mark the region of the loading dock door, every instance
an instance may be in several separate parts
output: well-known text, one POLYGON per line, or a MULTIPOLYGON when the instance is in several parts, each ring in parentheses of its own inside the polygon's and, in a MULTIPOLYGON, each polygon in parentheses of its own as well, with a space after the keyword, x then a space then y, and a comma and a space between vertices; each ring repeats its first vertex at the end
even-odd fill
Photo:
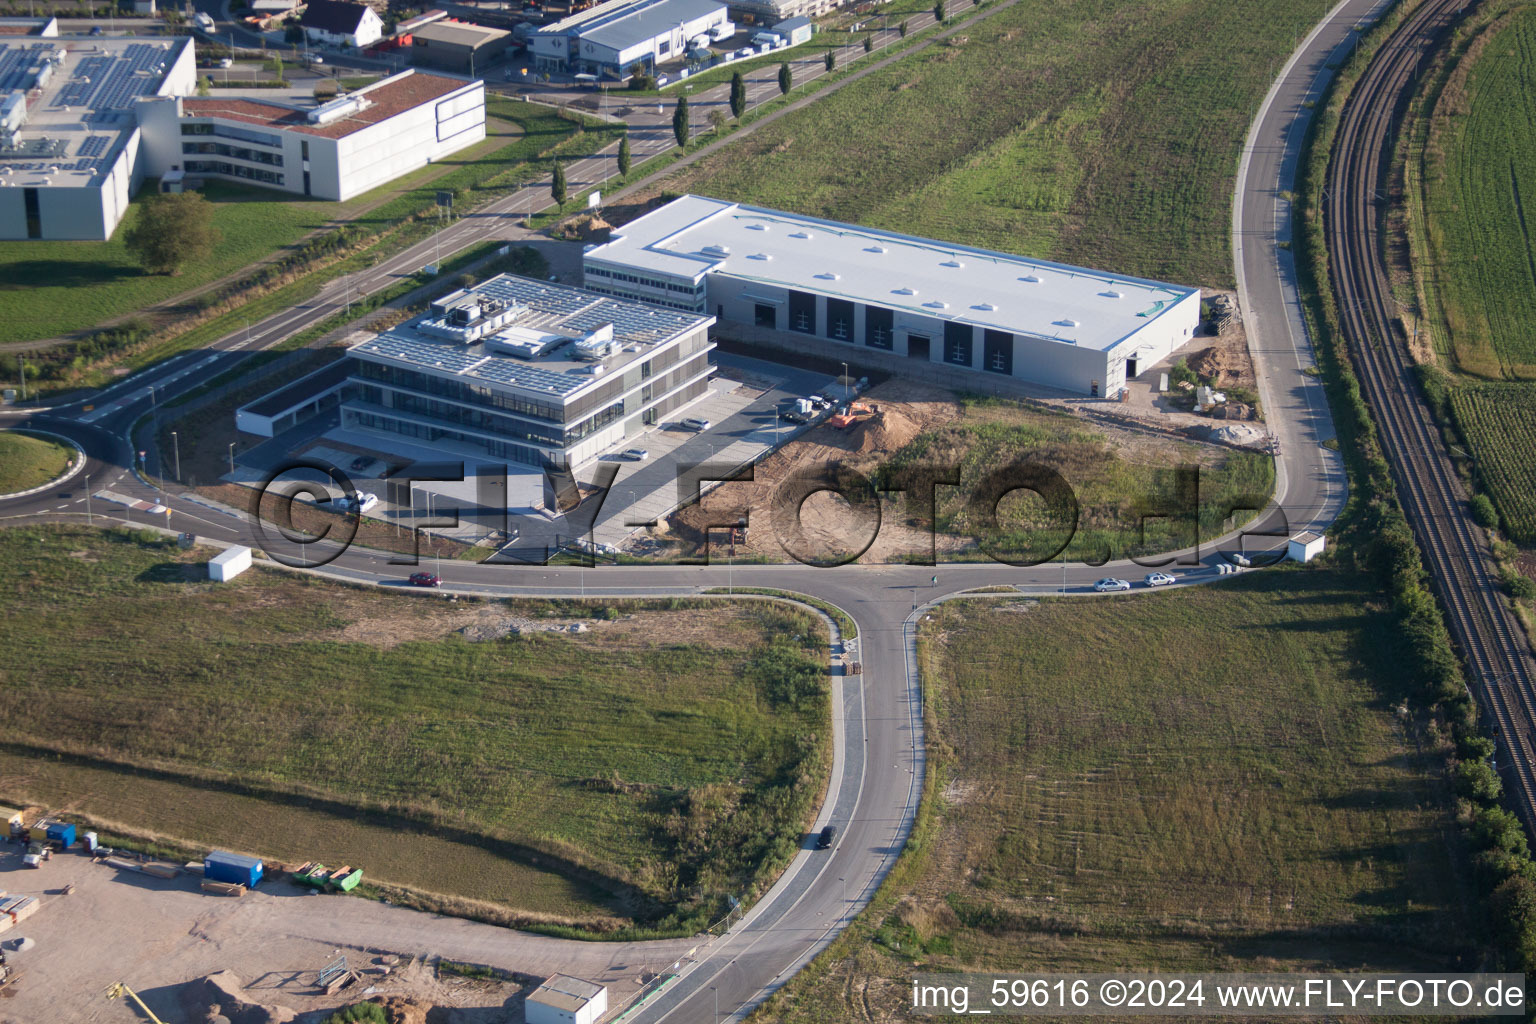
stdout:
POLYGON ((907 343, 907 355, 911 358, 929 361, 931 357, 931 338, 920 335, 908 334, 907 343))

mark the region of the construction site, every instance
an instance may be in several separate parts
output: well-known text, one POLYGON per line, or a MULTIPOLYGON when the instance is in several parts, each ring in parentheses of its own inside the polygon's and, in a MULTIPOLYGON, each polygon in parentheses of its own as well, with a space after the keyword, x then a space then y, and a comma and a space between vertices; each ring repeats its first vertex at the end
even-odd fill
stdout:
POLYGON ((657 942, 642 963, 607 944, 555 941, 349 896, 363 875, 357 866, 264 864, 259 858, 219 850, 187 862, 102 846, 95 834, 37 812, 0 809, 10 833, 0 858, 0 1024, 28 1024, 39 1021, 277 1024, 319 1022, 356 1003, 376 1002, 388 1024, 475 1024, 548 1020, 546 1004, 590 1003, 589 1020, 610 1019, 642 997, 689 951, 692 941, 657 942))

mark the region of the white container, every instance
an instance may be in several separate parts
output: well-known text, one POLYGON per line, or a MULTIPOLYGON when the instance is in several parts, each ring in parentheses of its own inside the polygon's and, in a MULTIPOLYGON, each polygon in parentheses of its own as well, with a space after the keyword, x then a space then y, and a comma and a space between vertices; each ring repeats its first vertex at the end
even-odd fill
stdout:
POLYGON ((252 561, 251 548, 242 546, 231 546, 208 562, 209 579, 221 582, 228 581, 250 568, 252 561))
POLYGON ((83 834, 83 839, 86 850, 89 853, 94 854, 98 847, 98 835, 93 831, 88 831, 83 834))

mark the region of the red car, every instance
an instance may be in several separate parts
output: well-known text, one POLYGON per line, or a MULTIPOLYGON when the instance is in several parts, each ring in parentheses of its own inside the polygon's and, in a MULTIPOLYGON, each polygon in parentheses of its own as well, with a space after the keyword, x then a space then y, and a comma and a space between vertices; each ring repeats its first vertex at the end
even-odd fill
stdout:
POLYGON ((411 575, 408 579, 409 583, 415 586, 426 587, 437 587, 441 586, 441 581, 437 575, 427 572, 419 572, 411 575))

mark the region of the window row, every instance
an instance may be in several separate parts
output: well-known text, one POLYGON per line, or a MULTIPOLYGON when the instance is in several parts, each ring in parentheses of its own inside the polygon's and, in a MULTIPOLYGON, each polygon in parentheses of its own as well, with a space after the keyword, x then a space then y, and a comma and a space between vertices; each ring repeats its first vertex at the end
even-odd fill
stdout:
POLYGON ((239 140, 275 148, 282 148, 282 136, 269 133, 265 133, 218 123, 194 122, 182 122, 181 127, 181 134, 185 136, 211 135, 239 140))
POLYGON ((281 167, 285 163, 281 153, 271 153, 218 143, 208 142, 182 142, 182 150, 183 154, 207 154, 218 155, 281 167))
POLYGON ((185 164, 185 170, 190 173, 205 173, 226 175, 278 186, 282 186, 286 180, 283 175, 275 172, 218 161, 188 160, 185 164))

